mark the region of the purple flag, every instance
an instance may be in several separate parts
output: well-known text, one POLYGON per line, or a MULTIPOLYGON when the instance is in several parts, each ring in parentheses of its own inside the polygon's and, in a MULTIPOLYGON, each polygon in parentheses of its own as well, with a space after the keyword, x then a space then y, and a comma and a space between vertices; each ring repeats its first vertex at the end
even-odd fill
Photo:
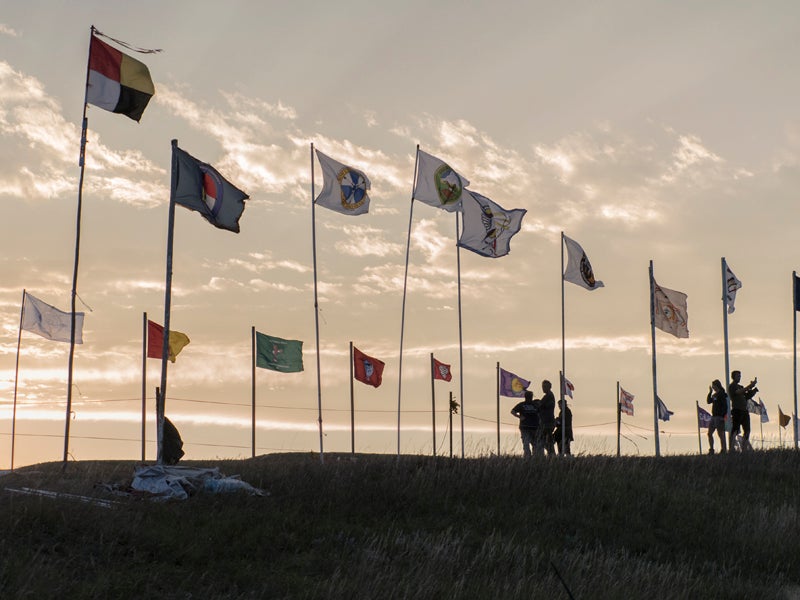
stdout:
POLYGON ((712 416, 709 412, 702 408, 703 407, 698 406, 698 423, 700 428, 704 428, 708 429, 710 425, 712 416))
POLYGON ((501 368, 500 371, 500 395, 508 397, 524 397, 524 393, 530 384, 530 381, 524 379, 512 373, 501 368))

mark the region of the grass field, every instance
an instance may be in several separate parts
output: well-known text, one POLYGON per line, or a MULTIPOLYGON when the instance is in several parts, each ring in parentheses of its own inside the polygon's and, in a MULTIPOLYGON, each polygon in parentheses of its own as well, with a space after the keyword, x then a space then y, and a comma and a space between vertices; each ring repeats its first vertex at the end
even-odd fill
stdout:
POLYGON ((269 492, 269 496, 197 495, 181 503, 119 498, 93 486, 97 483, 129 483, 136 463, 111 461, 55 463, 30 466, 0 478, 0 598, 566 598, 731 598, 800 598, 800 453, 788 450, 725 456, 686 456, 651 458, 580 456, 564 460, 525 460, 517 457, 453 459, 416 456, 326 455, 324 465, 315 454, 272 454, 250 460, 186 463, 198 466, 218 466, 225 475, 240 474, 244 480, 269 492), (117 501, 110 508, 69 499, 18 495, 5 489, 24 487, 91 496, 117 501))

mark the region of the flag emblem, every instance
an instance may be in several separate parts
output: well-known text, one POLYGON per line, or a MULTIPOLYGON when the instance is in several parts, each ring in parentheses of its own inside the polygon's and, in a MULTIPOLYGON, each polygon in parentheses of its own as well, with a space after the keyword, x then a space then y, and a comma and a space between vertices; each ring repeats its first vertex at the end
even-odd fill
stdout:
POLYGON ((580 271, 582 278, 587 285, 592 288, 596 286, 596 282, 591 265, 586 255, 585 254, 581 257, 580 266, 580 271))
POLYGON ((445 206, 457 203, 460 200, 463 189, 461 179, 458 175, 450 166, 445 163, 440 166, 434 173, 434 178, 440 201, 445 206))
POLYGON ((362 206, 367 199, 368 183, 362 173, 352 170, 347 167, 343 167, 337 176, 340 187, 341 204, 343 208, 349 211, 355 210, 362 206))
POLYGON ((450 365, 444 363, 437 360, 438 359, 433 358, 434 374, 434 379, 438 379, 443 380, 449 382, 452 378, 452 374, 450 369, 450 365))
POLYGON ((373 357, 366 355, 355 347, 353 347, 353 374, 355 379, 376 388, 380 386, 382 382, 382 374, 384 369, 385 363, 373 357))

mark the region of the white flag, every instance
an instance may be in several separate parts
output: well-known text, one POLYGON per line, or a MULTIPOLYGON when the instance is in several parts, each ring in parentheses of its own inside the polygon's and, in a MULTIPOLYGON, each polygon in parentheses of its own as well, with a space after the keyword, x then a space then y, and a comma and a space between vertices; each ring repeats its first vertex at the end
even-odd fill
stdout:
POLYGON ((573 395, 574 389, 574 385, 566 378, 562 374, 561 380, 562 378, 562 396, 564 397, 568 396, 574 399, 573 395))
POLYGON ((687 294, 661 287, 653 280, 654 308, 654 323, 656 327, 679 338, 689 338, 688 326, 687 294))
POLYGON ((728 314, 732 314, 735 310, 734 303, 735 305, 736 294, 738 289, 742 288, 742 282, 733 274, 726 262, 726 288, 725 292, 726 296, 726 304, 728 308, 728 314))
POLYGON ((675 414, 667 408, 665 404, 660 398, 661 397, 656 396, 657 404, 658 419, 665 421, 670 421, 670 416, 675 414))
POLYGON ((563 238, 567 248, 568 254, 568 261, 563 276, 565 280, 576 284, 589 290, 594 290, 604 286, 603 282, 595 279, 591 264, 582 247, 575 241, 564 235, 563 238))
POLYGON ((763 401, 759 396, 759 403, 761 411, 760 414, 760 421, 761 423, 765 423, 769 422, 769 419, 766 407, 763 402, 763 401))
POLYGON ((521 221, 527 210, 521 209, 505 210, 488 198, 465 189, 462 193, 463 231, 458 241, 458 246, 471 250, 483 256, 494 258, 504 256, 510 252, 510 239, 521 229, 521 221))
POLYGON ((369 198, 367 193, 371 185, 369 180, 364 173, 356 169, 346 166, 316 150, 317 157, 322 168, 323 176, 323 189, 316 199, 317 204, 343 214, 356 215, 367 213, 369 208, 369 198))
MULTIPOLYGON (((52 341, 70 342, 71 334, 71 313, 63 312, 25 292, 23 302, 22 329, 32 332, 52 341)), ((75 343, 82 344, 82 333, 84 318, 84 312, 75 313, 75 343)))
POLYGON ((414 190, 414 199, 435 207, 451 212, 461 210, 462 195, 470 182, 441 160, 419 149, 418 154, 418 166, 417 179, 414 190))

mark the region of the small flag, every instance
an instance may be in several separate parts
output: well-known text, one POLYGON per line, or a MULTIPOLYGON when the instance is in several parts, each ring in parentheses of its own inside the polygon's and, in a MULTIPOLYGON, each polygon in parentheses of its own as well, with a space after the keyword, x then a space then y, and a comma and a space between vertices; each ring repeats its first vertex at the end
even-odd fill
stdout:
POLYGON ((728 314, 732 314, 735 310, 735 302, 737 290, 742 288, 742 282, 736 277, 727 264, 726 265, 726 304, 728 308, 728 314))
POLYGON ((435 207, 451 212, 460 210, 462 197, 465 188, 469 185, 468 181, 443 161, 419 149, 418 154, 418 165, 417 178, 414 189, 414 199, 435 207))
POLYGON ((688 323, 687 294, 661 287, 653 279, 654 309, 654 323, 656 327, 679 338, 689 338, 688 323))
MULTIPOLYGON (((52 341, 71 342, 71 313, 61 311, 26 292, 24 292, 21 329, 34 333, 52 341)), ((84 312, 75 312, 75 343, 83 344, 82 334, 84 319, 84 312)))
POLYGON ((635 396, 629 393, 620 387, 620 395, 619 402, 620 410, 626 414, 630 416, 634 416, 634 407, 633 403, 635 396))
POLYGON ((760 419, 761 423, 765 423, 769 422, 769 419, 766 407, 760 397, 759 396, 760 414, 760 419))
POLYGON ((574 385, 566 378, 562 374, 561 378, 562 382, 562 396, 564 397, 568 396, 573 399, 574 385))
POLYGON ((791 421, 791 417, 789 415, 785 415, 782 411, 782 410, 779 405, 779 424, 780 426, 785 428, 791 421))
POLYGON ((665 421, 665 422, 670 420, 670 418, 674 413, 668 409, 663 401, 657 396, 656 397, 657 405, 658 419, 665 421))
POLYGON ((434 375, 434 379, 444 380, 444 381, 448 382, 452 380, 451 366, 447 364, 441 362, 434 358, 433 357, 434 369, 433 368, 434 375))
POLYGON ((508 397, 524 397, 524 393, 530 385, 531 382, 501 368, 500 371, 500 395, 508 397))
POLYGON ((794 274, 794 301, 795 311, 800 311, 800 277, 794 274))
POLYGON ((595 279, 591 264, 586 254, 580 245, 575 241, 563 234, 563 238, 567 248, 568 254, 568 261, 563 276, 564 280, 576 284, 589 290, 594 290, 604 286, 603 282, 595 279))
POLYGON ((177 163, 177 170, 172 179, 172 193, 175 202, 191 210, 200 212, 203 217, 216 227, 239 233, 239 219, 245 207, 244 200, 249 199, 248 195, 234 186, 224 178, 211 166, 196 159, 173 143, 173 156, 177 163))
POLYGON ((477 193, 465 190, 462 195, 463 229, 457 245, 487 257, 496 258, 506 255, 510 252, 510 240, 520 230, 522 218, 527 211, 522 209, 505 210, 491 200, 477 193))
POLYGON ((341 214, 352 215, 360 215, 368 212, 370 200, 367 193, 371 186, 370 182, 364 173, 356 169, 346 166, 316 150, 317 157, 322 168, 323 176, 323 189, 315 200, 316 204, 323 206, 341 214))
POLYGON ((87 102, 109 111, 125 115, 138 122, 155 90, 148 68, 141 62, 121 52, 92 35, 90 45, 89 67, 86 98, 87 102))
POLYGON ((710 427, 712 416, 708 411, 698 405, 698 425, 700 428, 704 428, 708 429, 710 427))
POLYGON ((761 415, 761 405, 752 398, 748 398, 747 401, 747 409, 749 413, 754 414, 761 415))
POLYGON ((354 374, 355 379, 373 387, 379 387, 382 382, 382 376, 385 364, 384 362, 369 356, 363 353, 354 346, 353 348, 354 374))
MULTIPOLYGON (((152 358, 161 359, 163 350, 163 326, 160 325, 148 319, 147 344, 147 357, 152 358)), ((178 331, 170 330, 169 334, 168 349, 168 359, 175 364, 176 357, 184 347, 190 343, 190 340, 186 334, 178 331)))
POLYGON ((256 367, 287 373, 303 371, 302 350, 303 341, 293 340, 288 340, 264 334, 256 331, 256 367))

